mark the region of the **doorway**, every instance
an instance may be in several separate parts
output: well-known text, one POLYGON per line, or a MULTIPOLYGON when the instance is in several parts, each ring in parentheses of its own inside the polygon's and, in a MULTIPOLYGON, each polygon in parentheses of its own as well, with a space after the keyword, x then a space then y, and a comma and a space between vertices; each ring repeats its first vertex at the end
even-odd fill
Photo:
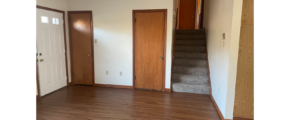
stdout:
POLYGON ((141 89, 158 90, 164 91, 165 77, 165 64, 166 58, 165 54, 166 48, 166 37, 167 11, 165 8, 160 10, 133 10, 133 84, 134 88, 141 89))
POLYGON ((70 44, 70 48, 71 54, 70 52, 71 64, 72 80, 72 84, 89 85, 94 85, 94 60, 93 33, 93 26, 92 15, 92 11, 68 11, 69 26, 70 44))
POLYGON ((36 55, 37 57, 37 92, 38 96, 43 96, 67 85, 67 70, 66 49, 65 34, 64 36, 65 30, 64 17, 66 12, 53 9, 40 6, 37 6, 36 11, 36 23, 37 27, 36 38, 36 47, 37 51, 36 55))
POLYGON ((198 1, 194 0, 179 0, 179 20, 178 24, 180 25, 178 25, 179 27, 177 28, 182 29, 195 29, 196 11, 196 2, 198 1))

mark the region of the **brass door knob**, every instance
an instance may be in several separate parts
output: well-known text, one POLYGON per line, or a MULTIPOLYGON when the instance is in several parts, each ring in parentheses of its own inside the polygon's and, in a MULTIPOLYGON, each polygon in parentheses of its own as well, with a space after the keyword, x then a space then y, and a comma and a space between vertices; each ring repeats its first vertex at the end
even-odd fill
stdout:
POLYGON ((90 56, 92 54, 87 55, 90 56))
POLYGON ((40 62, 43 62, 44 60, 45 59, 40 59, 40 62))
POLYGON ((163 57, 159 57, 159 59, 163 59, 163 57))

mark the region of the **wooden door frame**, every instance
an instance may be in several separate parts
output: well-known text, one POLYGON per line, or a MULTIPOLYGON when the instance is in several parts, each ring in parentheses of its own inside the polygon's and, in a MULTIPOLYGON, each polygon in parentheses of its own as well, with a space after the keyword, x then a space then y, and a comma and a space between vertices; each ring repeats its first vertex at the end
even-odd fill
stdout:
POLYGON ((145 10, 133 10, 132 12, 132 16, 133 32, 133 78, 132 76, 133 84, 133 89, 136 89, 135 84, 135 78, 134 80, 135 72, 135 33, 136 29, 135 22, 135 15, 136 13, 140 13, 157 12, 164 12, 164 28, 163 43, 164 41, 163 45, 164 49, 163 50, 163 60, 162 77, 162 91, 165 92, 165 79, 166 57, 166 40, 167 30, 166 32, 167 28, 167 9, 147 9, 145 10))
MULTIPOLYGON (((70 54, 71 73, 73 69, 72 49, 72 44, 71 29, 70 22, 71 24, 70 18, 70 14, 81 13, 89 13, 91 18, 90 20, 91 20, 90 26, 91 34, 91 47, 92 63, 93 68, 92 71, 92 78, 93 76, 92 86, 94 86, 95 82, 95 73, 94 69, 95 71, 94 60, 94 38, 93 23, 93 18, 92 11, 67 11, 68 13, 68 20, 69 38, 70 54)), ((71 85, 74 85, 74 82, 73 75, 71 75, 71 85)))
MULTIPOLYGON (((66 33, 65 18, 65 11, 55 9, 42 6, 36 5, 36 8, 50 11, 61 13, 63 14, 63 23, 64 33, 64 37, 65 53, 65 59, 66 65, 65 63, 66 69, 66 76, 67 86, 69 86, 69 82, 68 69, 68 65, 67 54, 67 50, 66 37, 66 33)), ((36 69, 37 71, 36 70, 37 74, 36 72, 37 76, 37 84, 38 98, 40 97, 40 88, 38 74, 38 69, 36 69)))
POLYGON ((177 29, 179 29, 179 25, 180 15, 180 0, 178 0, 178 10, 177 23, 177 29))

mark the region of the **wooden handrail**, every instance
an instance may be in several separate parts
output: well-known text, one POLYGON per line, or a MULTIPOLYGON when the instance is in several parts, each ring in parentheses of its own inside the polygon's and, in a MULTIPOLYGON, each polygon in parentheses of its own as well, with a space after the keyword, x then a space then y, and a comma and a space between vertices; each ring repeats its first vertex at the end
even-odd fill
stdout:
POLYGON ((176 21, 174 35, 173 48, 172 55, 172 59, 174 59, 175 51, 176 35, 177 28, 178 14, 178 9, 177 7, 176 14, 176 21))

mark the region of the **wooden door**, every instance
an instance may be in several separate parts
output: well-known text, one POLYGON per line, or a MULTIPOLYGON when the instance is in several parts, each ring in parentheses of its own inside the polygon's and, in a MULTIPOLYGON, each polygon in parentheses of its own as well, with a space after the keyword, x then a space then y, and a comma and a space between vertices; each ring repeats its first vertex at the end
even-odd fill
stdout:
POLYGON ((73 11, 69 11, 68 14, 69 20, 69 24, 71 51, 71 68, 73 84, 93 85, 94 83, 94 72, 93 55, 94 57, 93 50, 93 39, 92 18, 92 12, 90 11, 83 11, 79 12, 73 11))
POLYGON ((179 22, 179 29, 194 29, 195 27, 195 23, 196 7, 196 0, 180 0, 179 7, 180 5, 179 22))
POLYGON ((135 83, 134 81, 135 88, 148 89, 159 90, 163 90, 164 81, 165 59, 165 38, 166 14, 166 10, 158 10, 140 11, 136 10, 134 13, 135 22, 134 23, 134 71, 135 83))
POLYGON ((40 9, 37 8, 37 15, 36 19, 37 23, 37 30, 36 34, 38 67, 39 77, 40 92, 40 96, 43 96, 54 91, 67 85, 66 67, 65 48, 63 18, 63 13, 62 13, 51 11, 40 9))
POLYGON ((254 0, 243 0, 242 13, 241 24, 240 33, 239 48, 238 57, 237 68, 236 81, 235 94, 234 111, 233 116, 234 116, 234 120, 240 118, 249 118, 254 119, 254 0))

